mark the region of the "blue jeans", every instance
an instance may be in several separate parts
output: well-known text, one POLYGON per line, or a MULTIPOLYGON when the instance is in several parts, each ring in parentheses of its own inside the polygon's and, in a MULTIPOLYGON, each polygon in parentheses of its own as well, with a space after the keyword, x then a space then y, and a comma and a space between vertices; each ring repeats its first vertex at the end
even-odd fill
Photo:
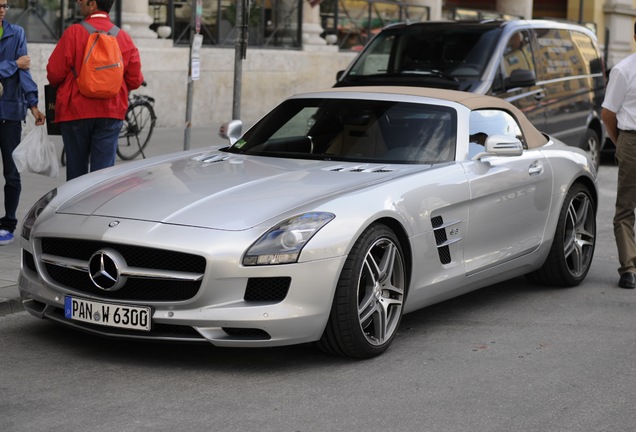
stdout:
POLYGON ((84 119, 59 123, 66 155, 66 176, 68 181, 89 172, 89 166, 91 172, 114 165, 119 134, 123 124, 122 120, 103 118, 95 118, 91 119, 84 119))
POLYGON ((12 157, 12 152, 20 144, 22 128, 21 122, 17 121, 0 120, 0 150, 2 158, 3 169, 3 173, 5 181, 4 190, 4 201, 5 215, 0 220, 0 229, 6 230, 12 233, 15 231, 17 224, 16 212, 18 207, 21 190, 21 178, 12 157))

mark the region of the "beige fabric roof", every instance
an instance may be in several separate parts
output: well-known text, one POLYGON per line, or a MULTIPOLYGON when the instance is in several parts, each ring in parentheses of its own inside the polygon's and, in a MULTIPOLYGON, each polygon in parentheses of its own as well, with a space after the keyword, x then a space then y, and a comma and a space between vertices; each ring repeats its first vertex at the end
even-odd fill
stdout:
POLYGON ((545 135, 535 128, 520 110, 505 100, 492 96, 480 95, 472 93, 459 91, 420 87, 378 86, 371 86, 367 87, 342 87, 329 89, 329 91, 348 92, 378 93, 408 95, 441 99, 446 100, 453 101, 463 105, 472 110, 493 107, 503 109, 510 112, 519 122, 529 148, 535 148, 545 145, 548 141, 545 135))

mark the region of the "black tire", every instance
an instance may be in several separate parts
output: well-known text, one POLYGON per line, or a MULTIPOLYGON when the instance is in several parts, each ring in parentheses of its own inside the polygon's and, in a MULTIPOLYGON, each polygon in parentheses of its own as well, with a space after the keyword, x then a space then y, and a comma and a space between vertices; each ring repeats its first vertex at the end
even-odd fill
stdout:
POLYGON ((560 213, 559 219, 550 252, 543 266, 538 270, 527 275, 532 282, 553 286, 570 287, 580 284, 585 278, 591 266, 596 240, 596 210, 589 189, 581 184, 575 184, 568 192, 560 213))
POLYGON ((123 160, 130 160, 136 158, 139 154, 143 155, 143 151, 146 147, 151 137, 156 121, 156 116, 153 107, 149 103, 143 102, 129 105, 119 138, 117 150, 117 155, 123 160))
POLYGON ((584 139, 583 144, 583 148, 590 156, 596 169, 598 170, 600 166, 601 162, 601 144, 600 139, 597 133, 592 129, 587 129, 584 139))
POLYGON ((317 343, 318 347, 327 353, 357 358, 370 358, 381 354, 390 346, 396 334, 401 320, 404 301, 406 297, 407 273, 401 246, 393 231, 384 225, 376 224, 367 229, 356 242, 347 258, 338 282, 329 319, 321 339, 317 343))

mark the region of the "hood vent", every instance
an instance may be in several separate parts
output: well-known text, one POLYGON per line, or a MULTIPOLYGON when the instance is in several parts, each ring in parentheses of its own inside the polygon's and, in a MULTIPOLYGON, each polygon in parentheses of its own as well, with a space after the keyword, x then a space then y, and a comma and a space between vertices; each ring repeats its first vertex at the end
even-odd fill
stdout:
POLYGON ((395 170, 391 168, 386 166, 375 166, 363 165, 353 166, 354 167, 346 166, 338 166, 327 168, 326 167, 325 171, 338 172, 348 172, 371 173, 389 173, 395 170))
POLYGON ((207 153, 199 155, 198 155, 191 158, 191 160, 203 162, 201 163, 211 163, 224 161, 230 158, 230 155, 218 153, 207 153))

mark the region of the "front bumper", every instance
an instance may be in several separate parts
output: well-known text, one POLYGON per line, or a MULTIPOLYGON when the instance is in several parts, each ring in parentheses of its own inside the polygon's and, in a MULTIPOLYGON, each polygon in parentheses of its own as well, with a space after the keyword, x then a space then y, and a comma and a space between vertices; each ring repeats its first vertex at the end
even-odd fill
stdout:
MULTIPOLYGON (((131 237, 128 232, 101 234, 79 237, 68 228, 68 232, 60 232, 62 226, 71 227, 78 225, 69 220, 55 226, 55 238, 74 242, 70 248, 56 248, 53 253, 44 246, 48 237, 45 233, 31 242, 21 239, 22 261, 18 286, 25 309, 34 316, 47 319, 91 333, 113 338, 194 342, 208 342, 217 346, 240 347, 259 347, 289 345, 315 341, 320 338, 328 319, 338 278, 345 260, 344 256, 286 265, 245 267, 240 264, 241 252, 250 244, 235 233, 212 233, 208 230, 170 226, 133 221, 125 221, 129 231, 144 235, 131 237), (172 252, 197 253, 205 258, 205 269, 200 284, 193 295, 172 297, 154 295, 153 287, 161 284, 152 281, 142 290, 132 296, 125 285, 117 292, 103 292, 93 287, 88 276, 79 271, 79 282, 69 282, 75 278, 60 276, 78 270, 50 267, 59 255, 75 253, 78 244, 89 244, 89 249, 100 247, 123 251, 130 247, 144 247, 172 252), (113 304, 151 307, 152 324, 150 332, 111 327, 64 318, 64 302, 67 295, 79 298, 113 304), (164 240, 184 237, 191 239, 186 246, 164 240), (211 245, 228 245, 221 253, 208 246, 211 245), (128 243, 130 238, 143 238, 143 242, 128 243)), ((170 292, 171 283, 164 281, 161 289, 170 292)), ((82 262, 82 257, 73 257, 74 261, 82 262)))

